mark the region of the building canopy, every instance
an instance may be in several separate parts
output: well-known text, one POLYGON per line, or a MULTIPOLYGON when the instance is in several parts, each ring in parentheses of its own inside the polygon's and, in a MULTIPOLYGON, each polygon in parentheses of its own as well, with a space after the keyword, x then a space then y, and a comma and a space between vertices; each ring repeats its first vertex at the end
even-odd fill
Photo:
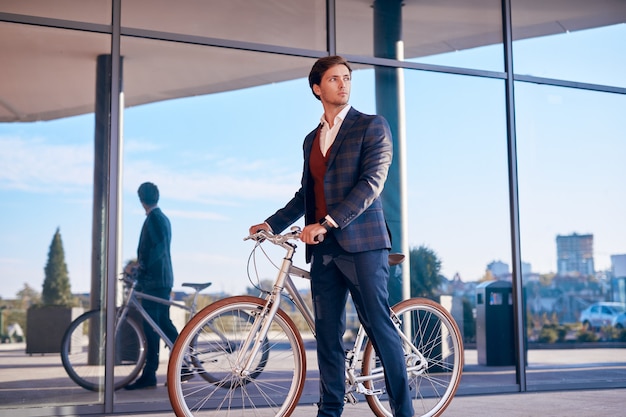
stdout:
MULTIPOLYGON (((300 78, 310 70, 310 60, 291 57, 319 54, 326 50, 326 2, 322 0, 283 0, 261 1, 236 0, 210 1, 124 0, 122 4, 122 39, 121 53, 124 58, 124 94, 127 107, 176 98, 215 93, 300 78), (276 59, 254 59, 254 55, 235 53, 233 49, 255 49, 277 53, 276 59), (150 40, 145 37, 185 40, 186 44, 150 40), (258 17, 266 15, 269 6, 274 24, 268 24, 258 17), (221 48, 207 48, 199 45, 215 44, 221 48), (213 50, 210 60, 206 56, 206 49, 213 50)), ((0 122, 24 122, 53 119, 94 112, 96 61, 98 55, 109 54, 111 49, 110 2, 98 0, 33 0, 29 1, 9 0, 0 5, 0 50, 3 54, 0 64, 0 122), (54 19, 33 21, 33 16, 54 19), (77 30, 60 30, 55 27, 71 27, 77 30), (25 24, 9 23, 9 20, 25 21, 25 24)), ((500 0, 404 0, 402 26, 405 60, 494 44, 502 43, 500 0)), ((514 39, 524 39, 626 22, 626 3, 621 0, 514 0, 514 39)), ((347 56, 373 56, 372 0, 337 0, 337 50, 347 56)))

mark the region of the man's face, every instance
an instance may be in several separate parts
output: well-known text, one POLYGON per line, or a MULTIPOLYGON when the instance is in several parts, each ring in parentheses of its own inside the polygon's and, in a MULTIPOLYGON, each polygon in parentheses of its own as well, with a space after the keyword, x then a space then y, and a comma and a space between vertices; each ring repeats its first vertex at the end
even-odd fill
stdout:
POLYGON ((322 103, 338 106, 342 106, 348 103, 350 94, 351 80, 351 73, 345 65, 339 64, 328 69, 323 75, 319 85, 314 85, 314 92, 320 96, 322 103))

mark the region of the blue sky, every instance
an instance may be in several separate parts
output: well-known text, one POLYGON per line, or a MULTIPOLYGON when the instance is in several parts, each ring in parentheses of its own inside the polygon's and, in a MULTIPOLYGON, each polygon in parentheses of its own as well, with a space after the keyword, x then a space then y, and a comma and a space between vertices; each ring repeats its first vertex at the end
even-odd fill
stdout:
MULTIPOLYGON (((242 241, 249 225, 264 219, 292 196, 299 184, 301 169, 301 145, 304 135, 316 125, 322 110, 302 79, 262 87, 153 104, 125 110, 124 143, 122 262, 133 257, 144 214, 136 198, 136 187, 146 179, 158 184, 162 195, 161 206, 172 221, 174 232, 172 247, 177 286, 184 281, 213 281, 213 291, 240 293, 248 286, 245 265, 252 243, 242 241)), ((510 264, 506 159, 502 82, 471 77, 406 72, 405 81, 410 94, 407 98, 407 149, 410 155, 409 176, 410 246, 428 245, 443 259, 443 273, 449 277, 458 272, 466 282, 480 278, 489 262, 499 259, 510 264)), ((621 96, 525 84, 516 85, 523 257, 537 273, 555 271, 556 234, 595 233, 597 268, 607 268, 610 254, 626 253, 626 224, 622 218, 625 197, 621 180, 625 177, 626 127, 623 116, 626 100, 621 96)), ((0 297, 12 298, 26 283, 40 291, 48 248, 57 226, 62 234, 73 292, 89 292, 93 151, 93 114, 47 122, 0 125, 0 277, 0 297)), ((515 69, 519 73, 626 87, 626 29, 624 24, 611 27, 515 43, 515 69)), ((444 65, 469 66, 476 61, 493 70, 500 46, 435 56, 427 61, 444 65)), ((355 71, 351 103, 361 111, 373 113, 372 71, 355 71)), ((261 271, 262 278, 270 275, 270 267, 261 271)))

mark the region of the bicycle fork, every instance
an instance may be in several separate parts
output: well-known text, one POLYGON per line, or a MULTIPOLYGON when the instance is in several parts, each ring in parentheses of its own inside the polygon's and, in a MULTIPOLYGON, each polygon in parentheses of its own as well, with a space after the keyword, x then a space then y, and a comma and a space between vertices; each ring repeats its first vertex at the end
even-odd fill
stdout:
POLYGON ((262 344, 271 324, 271 319, 276 313, 280 304, 274 301, 273 297, 269 297, 264 307, 260 310, 249 313, 255 318, 249 332, 238 353, 236 360, 236 365, 232 372, 242 380, 250 377, 252 364, 254 359, 262 348, 262 344))
POLYGON ((233 372, 241 379, 248 378, 251 373, 250 370, 254 359, 258 353, 272 323, 273 319, 277 313, 280 307, 280 296, 292 264, 292 258, 295 248, 292 247, 288 252, 282 263, 279 277, 276 282, 272 291, 266 299, 266 303, 262 309, 251 313, 255 318, 250 330, 237 356, 237 365, 233 372))

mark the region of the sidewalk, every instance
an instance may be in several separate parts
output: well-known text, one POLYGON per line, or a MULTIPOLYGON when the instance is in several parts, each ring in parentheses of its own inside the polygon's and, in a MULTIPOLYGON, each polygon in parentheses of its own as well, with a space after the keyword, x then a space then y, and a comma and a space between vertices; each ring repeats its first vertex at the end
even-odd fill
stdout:
MULTIPOLYGON (((474 416, 487 417, 614 417, 626 415, 626 389, 560 391, 468 396, 457 396, 444 413, 442 417, 470 417, 474 416)), ((354 406, 347 404, 342 417, 368 417, 373 415, 365 401, 354 406)), ((316 413, 316 406, 312 405, 299 405, 291 417, 314 417, 316 413)), ((163 413, 120 414, 114 416, 137 417, 159 417, 174 416, 173 412, 161 412, 163 413)))
MULTIPOLYGON (((530 365, 528 369, 529 382, 541 381, 544 389, 548 387, 554 391, 536 391, 537 386, 529 385, 533 392, 484 395, 485 390, 509 387, 514 390, 514 367, 486 367, 477 364, 476 350, 466 350, 464 374, 460 390, 442 417, 492 416, 497 417, 609 417, 626 416, 626 348, 588 350, 547 350, 529 351, 530 365), (595 385, 594 380, 603 385, 603 389, 594 390, 588 388, 595 385), (612 383, 621 388, 607 389, 607 383, 612 383)), ((14 415, 12 409, 19 409, 16 414, 25 415, 31 407, 34 413, 28 415, 43 415, 36 408, 57 406, 59 411, 65 406, 99 404, 102 400, 97 393, 85 390, 70 380, 62 366, 59 355, 28 355, 24 353, 25 344, 0 344, 0 416, 14 415)), ((116 391, 116 413, 108 416, 145 417, 160 417, 173 416, 163 384, 167 367, 165 362, 159 369, 160 388, 140 393, 122 390, 116 391)), ((316 413, 317 384, 314 360, 312 356, 305 390, 300 404, 291 416, 295 417, 315 417, 316 413)), ((346 405, 343 417, 367 417, 374 416, 364 400, 356 405, 346 405)), ((51 415, 71 415, 69 409, 51 415)), ((222 417, 229 417, 225 411, 222 417)))

